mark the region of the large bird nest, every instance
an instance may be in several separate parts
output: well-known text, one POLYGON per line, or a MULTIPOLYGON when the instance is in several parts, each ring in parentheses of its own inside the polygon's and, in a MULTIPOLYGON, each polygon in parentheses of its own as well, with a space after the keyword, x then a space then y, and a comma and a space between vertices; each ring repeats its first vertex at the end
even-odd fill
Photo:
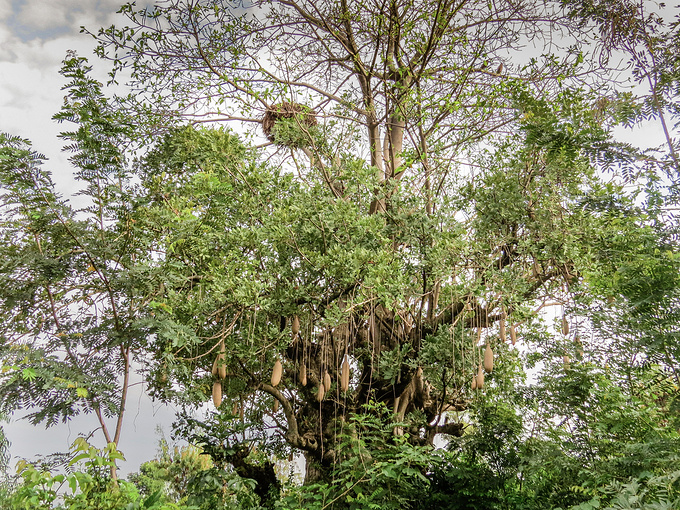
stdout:
POLYGON ((313 109, 297 103, 289 102, 282 102, 268 107, 262 120, 262 127, 265 134, 271 142, 286 146, 297 147, 308 145, 310 140, 310 129, 317 126, 316 113, 313 109))

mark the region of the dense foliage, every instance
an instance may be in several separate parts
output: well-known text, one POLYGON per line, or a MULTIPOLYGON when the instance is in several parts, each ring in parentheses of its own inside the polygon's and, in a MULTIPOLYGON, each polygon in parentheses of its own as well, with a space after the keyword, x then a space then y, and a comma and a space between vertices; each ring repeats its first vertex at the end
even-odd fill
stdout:
POLYGON ((127 72, 135 95, 108 98, 85 59, 70 53, 64 63, 66 101, 55 119, 76 127, 62 134, 79 182, 78 207, 55 192, 50 173, 28 141, 0 134, 2 221, 0 232, 1 404, 5 412, 30 407, 32 423, 50 425, 82 412, 95 414, 108 447, 100 451, 83 440, 76 441, 70 465, 83 468, 56 475, 26 462, 19 466, 21 478, 6 500, 16 508, 312 508, 573 509, 676 508, 680 503, 678 460, 678 332, 677 161, 672 121, 677 120, 678 27, 640 5, 622 1, 533 3, 284 1, 240 3, 173 0, 148 9, 121 8, 129 26, 98 31, 99 55, 113 61, 112 79, 127 72), (116 469, 130 378, 135 369, 143 376, 153 397, 182 406, 173 433, 194 446, 171 453, 167 446, 128 481, 118 480, 116 469), (664 133, 663 147, 645 152, 614 140, 613 127, 658 120, 664 133), (634 96, 612 78, 605 64, 618 55, 628 58, 632 79, 646 91, 634 96), (541 58, 522 58, 526 40, 547 44, 541 58), (297 462, 305 464, 304 485, 284 473, 297 462), (244 123, 238 134, 223 123, 244 123))

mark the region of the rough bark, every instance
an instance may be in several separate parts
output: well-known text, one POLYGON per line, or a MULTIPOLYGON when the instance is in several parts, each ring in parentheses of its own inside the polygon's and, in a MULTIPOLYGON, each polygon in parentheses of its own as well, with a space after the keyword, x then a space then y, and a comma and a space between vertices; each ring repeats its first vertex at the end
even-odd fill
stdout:
POLYGON ((249 453, 249 449, 244 449, 227 458, 227 459, 233 466, 238 475, 242 477, 254 480, 256 485, 254 491, 259 498, 261 503, 264 508, 273 508, 275 503, 280 498, 281 485, 276 476, 273 462, 267 461, 260 465, 256 465, 245 461, 249 453))

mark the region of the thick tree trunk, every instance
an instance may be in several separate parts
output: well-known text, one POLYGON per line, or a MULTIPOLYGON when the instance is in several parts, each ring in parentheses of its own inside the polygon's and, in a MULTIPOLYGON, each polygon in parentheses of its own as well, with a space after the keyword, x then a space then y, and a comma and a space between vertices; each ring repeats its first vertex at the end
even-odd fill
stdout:
POLYGON ((267 461, 260 465, 251 464, 245 461, 245 457, 249 454, 247 450, 242 450, 231 456, 227 459, 233 466, 238 475, 244 478, 248 478, 254 480, 256 484, 254 490, 255 494, 259 496, 262 507, 267 508, 273 508, 274 504, 280 498, 281 485, 275 473, 274 466, 272 462, 267 461))
POLYGON ((317 461, 311 454, 305 453, 305 463, 306 461, 304 484, 306 485, 317 482, 321 481, 325 478, 325 474, 322 468, 317 461))

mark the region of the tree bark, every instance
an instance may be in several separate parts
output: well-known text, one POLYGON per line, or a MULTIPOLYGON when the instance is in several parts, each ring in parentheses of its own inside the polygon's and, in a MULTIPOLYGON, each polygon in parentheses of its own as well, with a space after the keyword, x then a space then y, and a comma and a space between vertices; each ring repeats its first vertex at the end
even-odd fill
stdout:
POLYGON ((256 484, 254 491, 256 495, 260 498, 261 505, 265 508, 273 508, 275 503, 280 498, 281 485, 276 475, 273 462, 266 461, 261 465, 257 465, 246 462, 246 458, 250 451, 249 449, 244 449, 239 451, 228 459, 233 466, 237 474, 243 478, 248 478, 254 480, 256 484))

